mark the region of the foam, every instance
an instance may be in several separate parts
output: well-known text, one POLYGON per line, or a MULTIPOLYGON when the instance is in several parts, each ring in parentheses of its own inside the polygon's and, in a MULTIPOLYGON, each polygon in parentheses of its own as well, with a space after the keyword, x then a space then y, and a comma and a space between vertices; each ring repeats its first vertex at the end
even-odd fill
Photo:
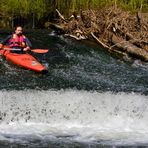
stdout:
POLYGON ((140 94, 130 93, 122 93, 114 94, 110 92, 100 93, 96 92, 92 92, 73 90, 61 90, 57 91, 51 90, 44 91, 32 90, 27 90, 23 91, 0 91, 0 135, 0 139, 2 139, 1 136, 7 137, 9 134, 9 137, 23 137, 27 135, 30 137, 51 138, 52 136, 57 137, 61 136, 63 137, 67 136, 71 139, 81 141, 116 141, 116 143, 141 142, 147 142, 148 136, 148 97, 140 94))

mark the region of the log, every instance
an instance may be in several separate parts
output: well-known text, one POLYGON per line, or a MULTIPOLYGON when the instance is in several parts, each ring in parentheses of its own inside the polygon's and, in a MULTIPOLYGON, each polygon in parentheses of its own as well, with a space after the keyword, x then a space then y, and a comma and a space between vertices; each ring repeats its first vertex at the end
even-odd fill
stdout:
POLYGON ((106 49, 111 53, 113 53, 117 55, 123 56, 127 56, 127 53, 124 52, 117 49, 112 49, 112 47, 110 47, 105 44, 98 39, 100 38, 98 38, 94 35, 95 34, 91 32, 92 37, 97 41, 98 44, 99 42, 99 46, 100 45, 106 49))
POLYGON ((133 55, 132 56, 140 59, 146 61, 148 61, 148 53, 147 51, 132 44, 128 41, 124 40, 120 37, 118 37, 114 35, 112 37, 112 43, 121 50, 129 54, 129 55, 133 55))
POLYGON ((62 33, 64 33, 64 27, 60 25, 49 22, 46 22, 45 26, 46 24, 46 28, 49 27, 54 30, 58 31, 62 33))
POLYGON ((83 36, 80 36, 78 37, 74 35, 70 34, 64 34, 65 37, 69 37, 73 38, 77 40, 84 40, 87 39, 83 36))

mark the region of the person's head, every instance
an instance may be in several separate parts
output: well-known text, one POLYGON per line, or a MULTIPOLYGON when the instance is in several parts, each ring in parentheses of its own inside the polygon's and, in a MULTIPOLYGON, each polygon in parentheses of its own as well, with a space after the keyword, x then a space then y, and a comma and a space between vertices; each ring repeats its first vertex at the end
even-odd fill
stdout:
POLYGON ((18 35, 22 35, 23 31, 23 28, 21 26, 17 26, 15 29, 15 33, 18 35))

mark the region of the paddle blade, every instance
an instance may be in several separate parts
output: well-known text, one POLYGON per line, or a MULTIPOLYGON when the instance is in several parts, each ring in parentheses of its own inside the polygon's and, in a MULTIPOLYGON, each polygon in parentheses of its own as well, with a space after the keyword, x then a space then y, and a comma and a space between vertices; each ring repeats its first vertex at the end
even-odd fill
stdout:
POLYGON ((33 49, 30 51, 37 53, 47 53, 48 51, 48 49, 33 49))

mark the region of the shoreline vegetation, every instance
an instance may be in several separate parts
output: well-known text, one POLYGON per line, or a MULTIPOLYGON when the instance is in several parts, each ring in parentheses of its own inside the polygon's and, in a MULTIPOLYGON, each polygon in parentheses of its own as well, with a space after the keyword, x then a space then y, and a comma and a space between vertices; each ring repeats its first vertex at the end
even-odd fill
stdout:
MULTIPOLYGON (((58 32, 66 36, 71 37, 77 40, 82 40, 86 39, 95 41, 110 52, 120 54, 127 58, 132 57, 143 61, 148 62, 148 4, 147 0, 18 0, 20 1, 12 0, 7 1, 1 0, 0 5, 2 10, 0 14, 1 28, 4 26, 10 26, 10 21, 14 19, 14 15, 18 15, 24 18, 31 15, 33 16, 33 20, 36 19, 32 26, 39 24, 45 28, 52 28, 58 32)), ((14 23, 13 20, 11 26, 14 23)))

